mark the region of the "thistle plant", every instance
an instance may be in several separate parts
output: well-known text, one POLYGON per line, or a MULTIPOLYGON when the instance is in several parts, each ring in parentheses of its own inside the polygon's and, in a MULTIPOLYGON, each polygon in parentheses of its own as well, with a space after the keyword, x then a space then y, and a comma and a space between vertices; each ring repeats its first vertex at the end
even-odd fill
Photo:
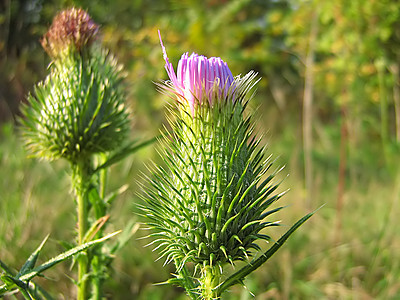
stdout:
MULTIPOLYGON (((94 239, 98 239, 103 235, 109 216, 107 212, 117 193, 113 193, 110 197, 105 194, 106 174, 108 167, 143 146, 147 145, 151 140, 140 144, 128 142, 129 124, 129 115, 125 103, 126 96, 123 82, 124 76, 122 68, 111 54, 100 45, 99 26, 95 24, 85 10, 72 8, 63 11, 55 17, 49 30, 42 39, 42 45, 52 60, 49 69, 49 74, 45 80, 37 85, 33 94, 29 95, 28 102, 23 111, 22 132, 27 147, 33 156, 50 160, 64 158, 70 163, 72 172, 71 179, 77 208, 78 232, 77 244, 82 245, 94 239)), ((115 246, 107 247, 102 244, 81 252, 77 258, 78 268, 78 299, 100 299, 102 295, 101 288, 114 253, 122 244, 118 242, 115 246)))
POLYGON ((121 66, 117 64, 115 59, 97 43, 99 26, 93 22, 85 11, 73 8, 62 12, 55 17, 52 25, 42 40, 42 45, 51 58, 50 73, 44 82, 38 84, 33 95, 29 95, 28 100, 29 105, 25 109, 23 122, 25 126, 24 135, 28 149, 37 157, 49 159, 65 158, 74 165, 84 164, 95 154, 107 152, 115 149, 126 140, 129 128, 128 114, 124 104, 125 97, 122 83, 123 75, 121 66))
POLYGON ((284 194, 276 192, 279 184, 272 182, 278 170, 271 172, 272 163, 271 156, 264 157, 264 149, 260 147, 261 139, 256 137, 253 116, 244 112, 251 97, 250 93, 257 82, 257 75, 251 71, 247 75, 234 77, 227 65, 221 58, 215 57, 209 58, 195 54, 184 53, 179 61, 176 74, 168 58, 160 37, 169 80, 159 85, 163 91, 176 99, 177 107, 170 110, 174 116, 170 118, 171 132, 164 134, 163 145, 161 155, 166 167, 159 166, 149 179, 151 186, 143 197, 146 203, 141 208, 147 224, 152 231, 148 237, 153 239, 150 244, 155 246, 166 263, 175 263, 177 275, 167 281, 183 287, 192 299, 218 299, 225 290, 234 284, 242 283, 244 278, 271 257, 294 231, 312 215, 307 215, 290 228, 268 251, 256 257, 256 252, 261 250, 259 241, 270 241, 269 230, 279 224, 270 217, 283 207, 270 208, 284 194), (225 271, 227 265, 235 266, 236 261, 248 261, 247 265, 228 276, 225 271))

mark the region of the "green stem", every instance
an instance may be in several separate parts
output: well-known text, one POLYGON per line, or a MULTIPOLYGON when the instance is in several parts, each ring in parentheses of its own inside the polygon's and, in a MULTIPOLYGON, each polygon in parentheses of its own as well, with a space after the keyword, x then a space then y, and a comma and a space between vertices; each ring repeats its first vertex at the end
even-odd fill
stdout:
POLYGON ((205 266, 202 271, 203 275, 202 274, 201 287, 202 299, 209 300, 214 299, 218 299, 220 298, 218 294, 217 288, 220 283, 221 275, 219 269, 215 266, 205 266))
POLYGON ((99 266, 100 262, 100 258, 98 255, 94 255, 93 259, 91 261, 91 267, 94 274, 91 281, 92 287, 92 295, 91 299, 102 299, 102 290, 101 288, 103 279, 101 272, 101 267, 99 266))
MULTIPOLYGON (((72 165, 72 182, 77 203, 78 217, 78 241, 79 245, 84 244, 85 235, 89 227, 88 212, 88 191, 90 183, 90 161, 85 159, 81 159, 72 165)), ((86 251, 80 254, 78 258, 78 300, 83 300, 87 299, 87 277, 89 262, 89 257, 86 251)))
MULTIPOLYGON (((104 168, 99 171, 99 194, 100 198, 104 200, 106 195, 105 194, 107 178, 107 172, 108 168, 104 168)), ((106 163, 107 159, 107 155, 105 154, 101 154, 99 160, 100 158, 100 162, 99 165, 106 163)))
MULTIPOLYGON (((102 289, 106 267, 105 257, 102 255, 101 250, 102 245, 99 245, 91 250, 92 256, 90 267, 93 275, 91 279, 92 299, 102 299, 102 289)), ((93 203, 95 215, 96 219, 98 220, 106 215, 106 207, 104 202, 106 191, 106 187, 108 168, 104 168, 99 171, 98 186, 99 202, 93 203)), ((98 165, 104 164, 107 160, 107 155, 103 153, 99 155, 98 159, 99 159, 98 165)), ((104 230, 106 226, 102 226, 98 231, 95 237, 97 238, 103 235, 104 230)))

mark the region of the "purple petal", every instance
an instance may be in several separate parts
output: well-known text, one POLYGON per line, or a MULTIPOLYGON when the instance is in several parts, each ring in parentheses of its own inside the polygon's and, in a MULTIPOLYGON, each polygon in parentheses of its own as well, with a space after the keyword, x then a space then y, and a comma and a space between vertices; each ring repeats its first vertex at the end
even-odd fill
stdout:
POLYGON ((235 88, 230 86, 235 83, 233 76, 226 62, 218 57, 213 57, 209 58, 193 53, 189 56, 187 52, 182 55, 177 67, 177 73, 175 73, 172 65, 169 61, 165 48, 162 42, 160 33, 159 31, 160 41, 164 58, 166 62, 165 67, 177 95, 182 97, 189 105, 193 114, 196 102, 200 104, 207 99, 210 104, 219 99, 223 101, 229 97, 233 101, 235 97, 235 88), (218 97, 217 100, 213 98, 218 97), (228 93, 231 93, 230 97, 228 93))

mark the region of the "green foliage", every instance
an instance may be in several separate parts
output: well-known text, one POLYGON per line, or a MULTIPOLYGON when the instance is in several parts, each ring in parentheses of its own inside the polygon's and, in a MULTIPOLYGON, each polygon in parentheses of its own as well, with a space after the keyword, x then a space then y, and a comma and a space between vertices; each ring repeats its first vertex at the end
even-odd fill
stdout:
POLYGON ((150 145, 156 141, 156 138, 152 138, 143 142, 135 141, 131 142, 117 150, 109 154, 107 160, 102 164, 96 167, 96 169, 92 172, 94 173, 111 166, 116 163, 134 153, 142 148, 150 145))
POLYGON ((314 213, 310 213, 305 216, 296 222, 289 230, 264 253, 260 255, 257 259, 255 259, 241 269, 228 277, 222 284, 217 287, 218 292, 216 293, 220 296, 224 290, 235 284, 243 284, 245 277, 265 263, 270 258, 275 254, 278 249, 282 246, 291 235, 295 231, 309 219, 314 213))
POLYGON ((30 256, 17 274, 15 275, 11 270, 4 262, 0 261, 0 266, 6 274, 1 274, 1 279, 5 284, 0 287, 0 296, 2 296, 13 291, 15 289, 19 289, 26 299, 40 299, 40 296, 45 296, 45 299, 49 299, 40 287, 37 291, 37 286, 31 285, 30 281, 37 276, 41 276, 44 271, 63 261, 64 261, 85 250, 95 245, 103 242, 121 232, 118 231, 96 240, 91 241, 73 248, 51 259, 36 268, 35 265, 39 255, 48 237, 46 237, 40 245, 30 256), (33 289, 30 288, 33 286, 33 289))

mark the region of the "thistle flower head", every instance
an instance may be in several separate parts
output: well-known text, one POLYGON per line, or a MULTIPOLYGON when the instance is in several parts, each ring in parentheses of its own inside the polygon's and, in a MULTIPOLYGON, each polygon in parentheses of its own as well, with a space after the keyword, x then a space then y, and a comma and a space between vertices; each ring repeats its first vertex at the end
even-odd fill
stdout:
POLYGON ((99 30, 99 26, 92 20, 87 12, 82 9, 73 8, 62 11, 54 17, 53 22, 47 33, 42 38, 41 43, 46 52, 54 59, 62 56, 70 51, 75 51, 79 53, 86 47, 89 47, 97 37, 99 30))
POLYGON ((277 187, 273 182, 273 174, 266 178, 263 177, 272 164, 258 147, 260 142, 254 135, 254 126, 251 115, 245 116, 244 110, 249 99, 248 93, 257 81, 254 71, 242 77, 233 77, 225 62, 217 58, 208 59, 194 54, 189 57, 184 53, 179 63, 176 76, 163 48, 167 71, 171 80, 166 88, 190 107, 191 112, 177 110, 171 120, 172 134, 166 138, 162 155, 166 168, 158 168, 150 182, 152 186, 145 198, 146 204, 142 209, 144 214, 149 220, 148 224, 157 232, 150 236, 156 237, 161 256, 170 261, 179 262, 178 269, 186 262, 192 262, 199 270, 206 266, 222 266, 226 263, 233 263, 238 260, 246 260, 258 246, 257 241, 268 240, 270 237, 260 232, 268 227, 275 226, 276 222, 265 222, 264 218, 279 210, 268 207, 282 196, 273 194, 277 187))
POLYGON ((160 41, 163 51, 164 60, 166 61, 165 67, 170 79, 170 83, 168 89, 174 93, 178 97, 178 101, 188 104, 193 116, 196 105, 201 105, 204 101, 208 101, 212 105, 214 101, 224 101, 229 100, 234 101, 235 95, 235 91, 234 78, 226 62, 218 57, 214 57, 208 58, 204 56, 193 53, 189 56, 188 52, 184 53, 178 63, 177 72, 175 73, 174 69, 168 58, 166 51, 160 36, 160 41))

